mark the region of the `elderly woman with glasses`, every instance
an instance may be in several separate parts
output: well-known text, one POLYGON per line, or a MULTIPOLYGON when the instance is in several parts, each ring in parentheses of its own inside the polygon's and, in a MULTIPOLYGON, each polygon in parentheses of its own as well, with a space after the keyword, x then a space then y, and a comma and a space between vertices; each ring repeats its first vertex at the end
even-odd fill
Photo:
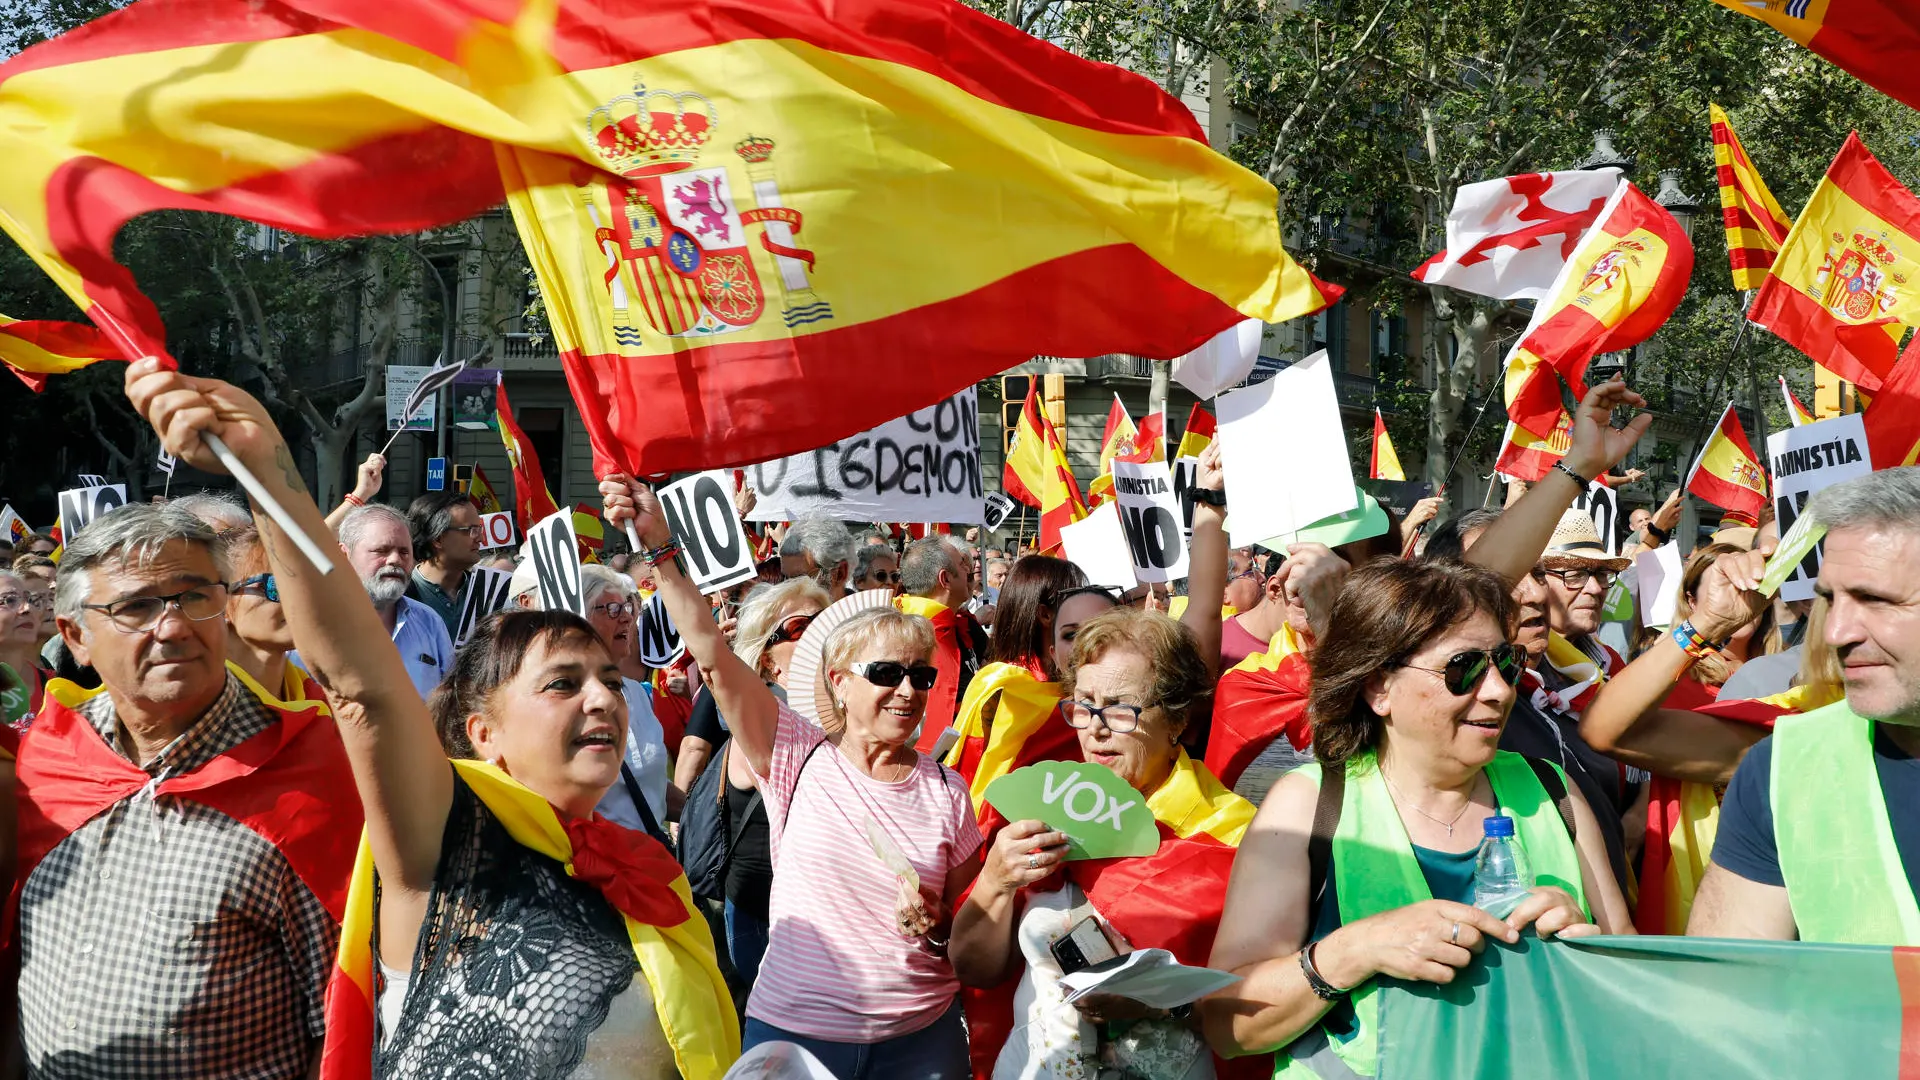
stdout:
POLYGON ((1487 570, 1450 564, 1391 561, 1372 564, 1349 576, 1314 658, 1310 710, 1318 762, 1283 776, 1263 805, 1237 860, 1211 965, 1246 979, 1202 1004, 1210 1040, 1224 1054, 1285 1051, 1281 1078, 1373 1076, 1377 1060, 1375 977, 1447 983, 1493 938, 1511 944, 1529 924, 1542 936, 1631 931, 1630 920, 1591 811, 1557 766, 1496 750, 1523 664, 1523 651, 1510 641, 1514 608, 1505 579, 1487 570), (1495 815, 1507 819, 1536 874, 1532 889, 1505 917, 1472 906, 1475 852, 1495 815), (1313 838, 1330 844, 1324 865, 1309 858, 1313 838))
POLYGON ((39 628, 42 612, 51 607, 52 596, 43 589, 36 589, 23 577, 7 570, 0 570, 0 723, 9 724, 24 721, 40 708, 46 682, 54 673, 41 662, 39 628))
MULTIPOLYGON (((987 991, 969 1000, 969 1016, 976 1075, 1033 1080, 1100 1075, 1103 1064, 1152 1080, 1215 1076, 1216 1066, 1188 1009, 1163 1012, 1110 996, 1092 995, 1068 1006, 1060 980, 1084 963, 1143 948, 1166 948, 1185 964, 1204 964, 1217 929, 1234 849, 1255 814, 1253 806, 1226 789, 1184 751, 1179 739, 1210 691, 1213 680, 1191 629, 1160 613, 1111 606, 1076 629, 1057 721, 1078 737, 1074 757, 1110 770, 1137 792, 1159 826, 1160 846, 1153 855, 1067 862, 1066 836, 1038 820, 1015 821, 1000 829, 973 890, 955 919, 952 956, 962 982, 987 991)), ((1271 1065, 1247 1060, 1223 1066, 1226 1075, 1265 1075, 1271 1065)))
MULTIPOLYGON (((654 493, 618 474, 601 482, 609 524, 632 522, 667 608, 700 666, 767 807, 773 868, 769 941, 747 1009, 746 1045, 785 1040, 806 1047, 840 1080, 904 1077, 955 1080, 966 1075, 968 1060, 953 968, 947 958, 949 914, 979 871, 982 839, 961 781, 912 746, 938 673, 932 665, 933 631, 927 620, 886 607, 860 611, 826 631, 822 621, 807 629, 798 652, 808 653, 821 633, 818 673, 809 687, 819 721, 794 713, 725 643, 698 592, 678 564, 678 553, 654 493)), ((841 600, 851 610, 869 602, 870 592, 841 600)))

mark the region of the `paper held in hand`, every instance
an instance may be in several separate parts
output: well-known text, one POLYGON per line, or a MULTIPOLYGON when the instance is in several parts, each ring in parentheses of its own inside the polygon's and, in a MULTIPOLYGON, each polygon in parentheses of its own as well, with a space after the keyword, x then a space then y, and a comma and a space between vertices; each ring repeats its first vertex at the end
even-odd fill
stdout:
POLYGON ((1060 985, 1067 991, 1066 1002, 1071 1004, 1093 993, 1110 994, 1130 999, 1156 1009, 1170 1009, 1192 1003, 1209 994, 1242 981, 1241 976, 1214 969, 1182 965, 1167 950, 1146 948, 1064 976, 1060 985))
MULTIPOLYGON (((1759 593, 1770 597, 1778 592, 1787 579, 1791 577, 1826 534, 1827 527, 1819 523, 1814 516, 1803 512, 1780 540, 1775 550, 1766 563, 1760 583, 1759 593)), ((1817 569, 1812 572, 1817 577, 1817 569)))

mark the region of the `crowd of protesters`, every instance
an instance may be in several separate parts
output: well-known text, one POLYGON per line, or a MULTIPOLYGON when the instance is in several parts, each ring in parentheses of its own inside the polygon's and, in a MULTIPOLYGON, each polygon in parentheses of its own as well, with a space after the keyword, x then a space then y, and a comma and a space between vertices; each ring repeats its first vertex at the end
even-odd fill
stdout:
POLYGON ((971 533, 909 540, 882 528, 809 518, 778 531, 751 587, 705 597, 692 583, 652 489, 618 473, 600 483, 610 536, 631 527, 638 546, 583 568, 585 616, 544 609, 530 568, 515 564, 505 610, 461 627, 483 552, 475 504, 455 492, 425 495, 403 510, 378 502, 385 460, 369 457, 352 494, 323 518, 260 404, 233 387, 140 364, 128 370, 128 395, 174 454, 214 472, 202 436, 217 433, 310 536, 335 537, 342 556, 323 577, 274 518, 216 494, 119 508, 67 540, 30 536, 0 572, 0 869, 8 885, 1 1074, 37 1077, 721 1077, 745 1047, 790 1042, 836 1077, 1026 1080, 1369 1076, 1377 1070, 1377 980, 1451 982, 1494 940, 1641 932, 1920 946, 1920 798, 1920 525, 1920 468, 1888 469, 1820 492, 1808 509, 1828 528, 1816 602, 1777 604, 1758 591, 1773 524, 1724 529, 1687 559, 1673 625, 1645 635, 1617 610, 1632 555, 1674 542, 1679 498, 1633 516, 1631 536, 1611 549, 1575 498, 1624 459, 1647 425, 1608 421, 1639 398, 1616 381, 1586 396, 1561 463, 1505 506, 1440 521, 1430 499, 1386 536, 1346 545, 1229 549, 1220 447, 1200 462, 1186 580, 1170 595, 1095 587, 1072 561, 971 533), (1155 855, 1069 861, 1066 834, 1040 820, 1006 820, 983 795, 991 780, 1047 760, 1104 766, 1150 809, 1162 841, 1155 855), (1155 948, 1242 979, 1191 1006, 1162 1010, 1098 992, 1068 1002, 1063 941, 1089 925, 1112 954, 1155 948), (1535 873, 1532 891, 1502 918, 1473 905, 1474 855, 1491 817, 1510 817, 1535 873), (672 616, 686 654, 660 669, 641 662, 637 617, 650 597, 672 616))

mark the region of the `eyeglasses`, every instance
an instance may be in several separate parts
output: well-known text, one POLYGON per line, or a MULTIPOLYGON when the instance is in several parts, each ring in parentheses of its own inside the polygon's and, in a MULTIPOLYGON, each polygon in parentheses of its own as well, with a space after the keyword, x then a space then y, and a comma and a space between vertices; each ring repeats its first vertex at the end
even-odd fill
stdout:
POLYGON ((476 541, 484 539, 486 534, 484 525, 479 524, 468 526, 452 526, 445 530, 441 535, 457 533, 463 533, 476 541))
POLYGON ((795 614, 783 619, 766 641, 768 647, 790 641, 797 641, 816 618, 816 614, 795 614))
POLYGON ((173 594, 133 597, 102 605, 82 605, 85 609, 103 612, 117 629, 127 633, 138 633, 153 630, 170 606, 191 621, 206 621, 223 615, 230 588, 226 582, 212 582, 173 594))
POLYGON ((938 670, 930 665, 916 665, 910 666, 893 661, 873 661, 852 663, 847 670, 877 686, 890 689, 899 687, 902 681, 908 681, 914 690, 925 691, 931 690, 938 678, 938 670))
POLYGON ((281 599, 275 575, 268 573, 249 577, 233 585, 232 592, 237 593, 258 592, 271 602, 279 603, 281 599))
POLYGON ((1252 578, 1259 579, 1261 575, 1258 569, 1251 567, 1243 571, 1230 575, 1228 581, 1229 584, 1235 581, 1247 578, 1252 578))
POLYGON ((1079 700, 1066 700, 1061 703, 1060 708, 1063 718, 1069 726, 1079 729, 1089 728, 1096 717, 1107 729, 1117 734, 1129 733, 1137 729, 1141 713, 1153 707, 1121 703, 1111 703, 1105 706, 1096 706, 1090 702, 1079 700))
POLYGON ((1614 571, 1583 568, 1575 569, 1545 569, 1545 573, 1558 578, 1564 587, 1572 591, 1578 591, 1585 588, 1590 581, 1597 579, 1603 587, 1610 588, 1617 576, 1614 571))
POLYGON ((630 602, 610 602, 604 604, 590 605, 586 609, 587 613, 603 613, 609 618, 617 618, 636 615, 640 606, 636 603, 630 602))
POLYGON ((52 596, 13 592, 0 594, 0 610, 26 609, 37 610, 45 610, 52 606, 52 596))
POLYGON ((1476 690, 1490 668, 1498 671, 1504 681, 1511 684, 1515 683, 1524 665, 1525 651, 1515 644, 1506 643, 1489 650, 1471 650, 1456 654, 1449 659, 1444 668, 1430 668, 1398 662, 1392 666, 1424 671, 1441 675, 1447 690, 1457 696, 1464 696, 1476 690))

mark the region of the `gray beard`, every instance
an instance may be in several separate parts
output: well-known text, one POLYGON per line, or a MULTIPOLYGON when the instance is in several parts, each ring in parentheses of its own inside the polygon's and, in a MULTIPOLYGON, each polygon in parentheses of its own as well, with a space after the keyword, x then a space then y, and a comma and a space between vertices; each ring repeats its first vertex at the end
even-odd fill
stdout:
POLYGON ((405 593, 409 583, 405 577, 378 577, 364 583, 367 593, 377 606, 387 606, 396 603, 405 593))

